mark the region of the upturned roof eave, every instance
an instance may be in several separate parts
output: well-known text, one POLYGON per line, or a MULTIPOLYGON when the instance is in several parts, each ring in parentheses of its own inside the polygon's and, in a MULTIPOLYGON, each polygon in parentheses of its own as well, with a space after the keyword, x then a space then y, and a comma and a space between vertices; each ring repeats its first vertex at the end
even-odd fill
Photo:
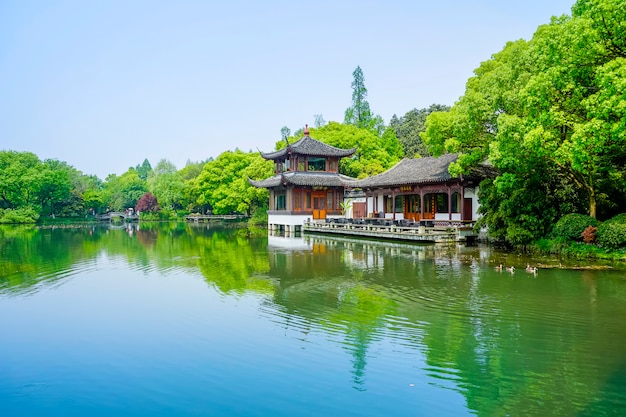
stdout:
POLYGON ((292 144, 288 144, 287 147, 277 151, 264 153, 260 152, 262 157, 267 160, 272 160, 283 159, 289 154, 312 156, 339 157, 340 158, 351 156, 355 153, 357 149, 356 147, 349 149, 342 149, 332 146, 310 137, 311 136, 305 136, 292 144))

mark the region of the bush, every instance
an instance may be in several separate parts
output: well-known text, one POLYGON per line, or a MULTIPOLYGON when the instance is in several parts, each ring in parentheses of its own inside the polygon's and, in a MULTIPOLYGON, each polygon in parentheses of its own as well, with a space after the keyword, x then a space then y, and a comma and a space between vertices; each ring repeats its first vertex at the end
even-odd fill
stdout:
POLYGON ((590 226, 598 227, 599 223, 597 220, 587 215, 575 213, 564 215, 556 224, 552 233, 553 238, 563 238, 572 241, 582 241, 582 235, 586 228, 590 226))
POLYGON ((38 212, 34 208, 30 207, 21 207, 23 208, 11 209, 0 209, 0 223, 7 224, 20 224, 35 223, 39 217, 38 212))
POLYGON ((268 217, 267 210, 265 209, 257 208, 252 215, 250 222, 252 225, 256 225, 258 226, 262 225, 266 225, 268 221, 268 217))
POLYGON ((615 216, 608 220, 606 221, 611 222, 626 223, 626 213, 622 213, 615 216))
POLYGON ((583 232, 581 236, 582 236, 583 241, 588 244, 594 243, 596 240, 597 227, 592 226, 588 226, 583 232))
POLYGON ((626 214, 620 214, 604 222, 598 227, 597 236, 597 242, 602 246, 611 249, 618 249, 626 246, 626 214))

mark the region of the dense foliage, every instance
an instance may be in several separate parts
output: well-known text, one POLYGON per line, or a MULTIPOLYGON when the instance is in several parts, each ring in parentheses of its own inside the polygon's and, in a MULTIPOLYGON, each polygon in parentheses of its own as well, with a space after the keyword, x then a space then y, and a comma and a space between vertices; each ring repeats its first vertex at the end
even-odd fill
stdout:
POLYGON ((265 189, 255 188, 249 184, 248 179, 258 180, 267 178, 273 175, 273 165, 271 161, 266 161, 257 153, 245 153, 241 151, 223 152, 218 158, 205 164, 202 172, 195 179, 190 182, 187 192, 192 205, 197 211, 204 212, 210 211, 215 214, 221 214, 238 213, 250 215, 258 208, 267 209, 269 197, 269 192, 265 189))
POLYGON ((600 224, 598 221, 590 216, 576 213, 572 213, 564 216, 557 222, 552 233, 553 237, 576 241, 583 241, 583 233, 590 227, 596 227, 600 224))
POLYGON ((434 112, 441 112, 450 110, 449 106, 433 104, 428 108, 411 110, 403 116, 399 118, 394 114, 390 120, 389 127, 394 130, 399 142, 403 146, 405 156, 409 158, 426 157, 431 155, 421 137, 426 128, 425 124, 427 116, 434 112))
POLYGON ((626 213, 622 213, 602 223, 597 230, 597 242, 600 246, 612 249, 626 248, 626 213))
POLYGON ((454 174, 464 173, 477 164, 488 160, 502 173, 496 179, 482 184, 482 192, 487 204, 483 206, 484 222, 493 236, 518 244, 528 243, 546 235, 552 225, 566 213, 584 212, 594 218, 605 219, 617 213, 626 202, 626 26, 623 18, 626 14, 626 0, 580 0, 573 6, 573 15, 553 18, 550 24, 540 26, 531 40, 510 42, 489 60, 481 64, 467 84, 465 93, 449 112, 434 112, 427 119, 427 127, 423 139, 432 153, 461 152, 460 161, 450 170, 454 174))

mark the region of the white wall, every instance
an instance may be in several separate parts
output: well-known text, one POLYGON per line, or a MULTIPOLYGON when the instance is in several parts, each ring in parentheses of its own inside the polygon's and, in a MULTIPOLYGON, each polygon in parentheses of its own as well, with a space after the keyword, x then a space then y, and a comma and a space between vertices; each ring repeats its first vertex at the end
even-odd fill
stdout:
POLYGON ((303 225, 307 219, 312 219, 312 214, 304 215, 296 215, 268 214, 268 225, 274 224, 278 225, 299 226, 303 225))

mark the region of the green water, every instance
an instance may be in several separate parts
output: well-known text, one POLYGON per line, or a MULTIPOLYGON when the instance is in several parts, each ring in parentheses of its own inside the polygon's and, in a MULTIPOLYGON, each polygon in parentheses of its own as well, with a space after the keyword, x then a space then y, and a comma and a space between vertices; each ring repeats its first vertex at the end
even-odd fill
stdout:
POLYGON ((205 415, 242 416, 354 416, 407 415, 430 416, 626 416, 626 271, 619 265, 592 269, 555 259, 529 259, 493 251, 487 247, 425 246, 310 236, 291 238, 270 236, 264 231, 205 225, 143 223, 126 227, 0 228, 0 416, 78 416, 82 415, 169 416, 205 415), (494 269, 500 263, 517 266, 515 274, 494 269), (524 271, 525 264, 541 265, 537 275, 524 271))

